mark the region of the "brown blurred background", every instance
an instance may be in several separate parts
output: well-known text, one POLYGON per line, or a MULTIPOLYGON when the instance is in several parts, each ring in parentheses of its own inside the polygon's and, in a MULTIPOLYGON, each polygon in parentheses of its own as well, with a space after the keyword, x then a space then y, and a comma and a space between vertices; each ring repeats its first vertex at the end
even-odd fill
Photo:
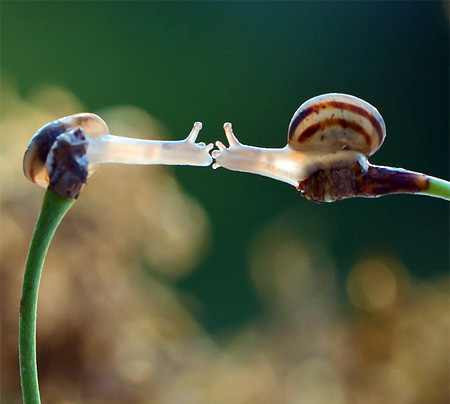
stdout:
MULTIPOLYGON (((42 398, 44 404, 186 404, 326 404, 448 404, 449 384, 449 319, 448 276, 449 260, 448 203, 441 200, 403 195, 371 200, 357 199, 322 205, 306 202, 292 187, 261 177, 194 167, 138 167, 112 165, 99 167, 56 233, 43 270, 38 315, 38 360, 42 398)), ((290 118, 298 105, 312 96, 331 91, 349 92, 374 104, 383 114, 389 131, 385 144, 372 159, 374 163, 405 167, 448 179, 449 67, 448 12, 443 2, 1 2, 1 119, 0 126, 1 192, 1 401, 7 404, 21 403, 17 351, 18 305, 27 250, 44 191, 24 180, 21 157, 32 134, 44 124, 59 117, 88 110, 104 117, 113 134, 140 138, 182 139, 197 119, 204 123, 200 141, 223 140, 222 122, 231 120, 241 141, 267 147, 283 147, 290 118)))

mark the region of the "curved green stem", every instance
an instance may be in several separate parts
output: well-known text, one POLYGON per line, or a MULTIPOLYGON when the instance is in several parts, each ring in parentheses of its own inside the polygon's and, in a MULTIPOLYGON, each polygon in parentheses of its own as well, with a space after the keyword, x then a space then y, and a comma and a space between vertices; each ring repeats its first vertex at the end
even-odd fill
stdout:
POLYGON ((410 194, 425 195, 450 201, 450 182, 421 173, 400 168, 368 164, 365 168, 358 162, 346 166, 338 167, 332 167, 328 169, 319 169, 304 180, 299 182, 297 189, 309 200, 317 202, 330 202, 355 197, 365 197, 370 198, 393 194, 410 194))
POLYGON ((19 329, 19 357, 22 393, 24 404, 40 404, 36 354, 36 324, 38 293, 42 269, 48 249, 56 229, 64 216, 73 204, 75 200, 62 197, 49 188, 45 195, 41 211, 32 237, 24 275, 20 310, 19 329))
POLYGON ((429 188, 419 193, 426 195, 439 198, 445 199, 450 201, 450 182, 445 180, 434 177, 428 176, 429 188))

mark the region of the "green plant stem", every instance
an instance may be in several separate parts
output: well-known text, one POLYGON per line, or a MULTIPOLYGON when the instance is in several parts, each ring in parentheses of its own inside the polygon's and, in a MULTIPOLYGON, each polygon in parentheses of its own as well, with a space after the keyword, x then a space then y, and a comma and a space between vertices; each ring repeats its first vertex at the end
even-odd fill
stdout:
POLYGON ((419 193, 426 195, 444 199, 450 201, 450 182, 445 180, 434 177, 429 176, 428 178, 429 184, 429 188, 419 193))
POLYGON ((36 324, 38 293, 42 269, 50 243, 57 228, 62 219, 73 204, 75 200, 65 198, 59 195, 54 191, 48 188, 44 198, 42 208, 35 227, 28 254, 23 282, 22 296, 20 308, 19 329, 19 357, 22 393, 24 404, 40 404, 40 399, 36 355, 36 324))

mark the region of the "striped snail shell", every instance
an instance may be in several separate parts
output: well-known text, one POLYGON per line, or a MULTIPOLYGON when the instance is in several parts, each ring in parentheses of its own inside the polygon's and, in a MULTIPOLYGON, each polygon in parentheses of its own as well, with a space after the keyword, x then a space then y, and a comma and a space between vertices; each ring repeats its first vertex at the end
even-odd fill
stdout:
POLYGON ((295 113, 290 123, 288 131, 288 144, 296 150, 304 151, 333 152, 344 149, 357 151, 369 156, 376 152, 383 143, 386 133, 386 128, 383 118, 375 107, 363 100, 351 95, 336 93, 330 93, 317 96, 303 103, 295 113))

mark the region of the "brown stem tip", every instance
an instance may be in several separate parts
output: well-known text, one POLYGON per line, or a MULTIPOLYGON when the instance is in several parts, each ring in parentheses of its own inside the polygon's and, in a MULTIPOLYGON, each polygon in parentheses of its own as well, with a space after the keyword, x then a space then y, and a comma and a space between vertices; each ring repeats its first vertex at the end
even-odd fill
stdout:
POLYGON ((429 181, 426 175, 398 168, 369 165, 367 168, 363 168, 358 162, 353 165, 348 167, 324 169, 320 169, 316 171, 303 181, 300 181, 297 189, 309 200, 316 202, 330 202, 355 197, 361 197, 374 198, 389 194, 396 194, 403 193, 410 194, 419 193, 429 188, 429 181))
POLYGON ((80 193, 82 188, 86 182, 88 174, 88 162, 86 156, 87 143, 83 129, 76 129, 58 137, 50 152, 51 159, 48 162, 49 166, 50 182, 49 187, 65 198, 72 199, 77 199, 80 193))

